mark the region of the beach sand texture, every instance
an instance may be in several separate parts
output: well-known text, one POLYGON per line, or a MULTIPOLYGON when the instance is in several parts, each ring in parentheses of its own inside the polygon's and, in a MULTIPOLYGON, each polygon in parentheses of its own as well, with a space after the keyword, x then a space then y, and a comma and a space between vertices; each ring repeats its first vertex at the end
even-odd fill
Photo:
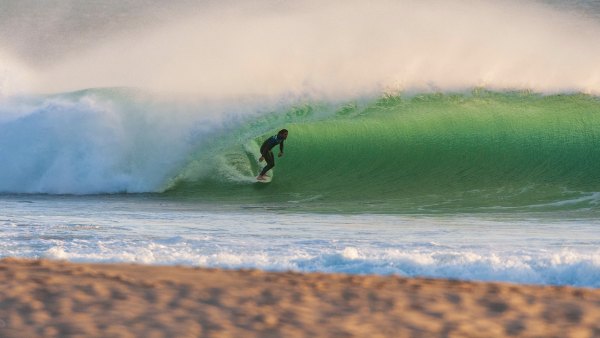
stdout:
POLYGON ((119 264, 77 264, 58 261, 9 259, 0 260, 0 337, 370 337, 600 337, 600 290, 568 287, 528 286, 499 283, 480 283, 450 280, 331 274, 276 273, 253 270, 234 271, 180 267, 165 267, 119 264))

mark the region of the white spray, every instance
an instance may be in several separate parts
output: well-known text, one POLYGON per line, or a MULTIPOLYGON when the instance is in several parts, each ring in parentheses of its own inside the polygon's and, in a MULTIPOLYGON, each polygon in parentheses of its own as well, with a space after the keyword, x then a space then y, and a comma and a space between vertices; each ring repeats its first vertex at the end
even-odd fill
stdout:
POLYGON ((573 91, 600 94, 600 63, 596 60, 600 52, 600 24, 572 13, 565 13, 537 3, 453 0, 449 1, 382 0, 374 2, 354 1, 307 1, 291 4, 268 1, 234 3, 226 2, 219 6, 197 5, 189 13, 144 30, 117 32, 102 44, 70 53, 40 70, 35 85, 38 91, 53 92, 92 87, 117 86, 143 87, 163 93, 186 93, 208 97, 227 97, 245 95, 309 94, 328 97, 341 97, 392 89, 409 90, 453 90, 483 86, 493 89, 529 89, 542 92, 573 91))

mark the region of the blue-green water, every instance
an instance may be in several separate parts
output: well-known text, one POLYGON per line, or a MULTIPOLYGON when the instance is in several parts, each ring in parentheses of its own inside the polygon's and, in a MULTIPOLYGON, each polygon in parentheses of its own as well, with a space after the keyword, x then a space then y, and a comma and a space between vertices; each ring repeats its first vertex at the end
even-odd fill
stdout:
POLYGON ((214 166, 194 177, 195 166, 199 160, 193 159, 184 171, 164 193, 170 196, 248 203, 252 202, 292 204, 303 210, 332 210, 336 212, 451 212, 505 210, 551 210, 596 209, 600 167, 600 99, 582 94, 542 95, 527 93, 497 93, 480 90, 465 94, 425 94, 413 96, 388 96, 364 104, 348 103, 329 115, 320 114, 318 105, 308 105, 251 121, 252 128, 244 126, 223 136, 218 153, 214 158, 198 157, 214 166), (258 170, 256 146, 269 134, 245 135, 254 130, 261 131, 273 123, 271 119, 290 130, 284 157, 277 160, 273 181, 268 185, 252 184, 252 178, 258 170), (240 139, 240 135, 250 139, 244 144, 233 144, 240 139), (283 122, 277 120, 277 114, 284 115, 283 122))

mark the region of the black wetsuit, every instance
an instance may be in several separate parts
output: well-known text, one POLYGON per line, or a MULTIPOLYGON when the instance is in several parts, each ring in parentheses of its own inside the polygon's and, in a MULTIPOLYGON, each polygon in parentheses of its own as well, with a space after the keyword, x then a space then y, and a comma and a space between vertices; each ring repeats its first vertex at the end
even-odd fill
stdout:
POLYGON ((263 169, 260 174, 262 176, 264 175, 271 169, 275 166, 275 162, 273 152, 270 150, 278 144, 279 144, 280 148, 280 152, 284 153, 283 152, 284 144, 284 139, 279 137, 279 135, 275 135, 267 139, 262 145, 260 149, 260 153, 264 158, 267 164, 263 169))

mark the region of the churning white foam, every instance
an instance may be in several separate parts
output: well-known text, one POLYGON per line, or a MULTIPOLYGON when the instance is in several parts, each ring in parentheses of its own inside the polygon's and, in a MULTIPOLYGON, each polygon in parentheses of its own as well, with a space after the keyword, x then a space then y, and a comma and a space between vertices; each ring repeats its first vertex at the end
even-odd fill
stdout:
POLYGON ((540 251, 503 253, 440 249, 436 250, 423 249, 419 250, 361 248, 349 247, 338 250, 323 247, 321 251, 308 252, 300 247, 291 248, 284 252, 257 249, 246 251, 231 247, 211 252, 180 243, 172 243, 168 246, 154 243, 136 244, 131 243, 118 250, 107 248, 99 251, 93 245, 90 249, 83 247, 52 247, 43 254, 46 258, 93 262, 130 262, 148 264, 180 264, 205 267, 238 269, 243 268, 255 268, 273 271, 325 272, 334 273, 398 275, 412 277, 428 277, 486 281, 500 281, 530 284, 570 285, 588 287, 600 287, 600 252, 580 252, 570 249, 561 250, 556 252, 540 251))
POLYGON ((272 213, 247 211, 215 210, 216 206, 139 198, 110 198, 105 196, 64 198, 50 197, 32 197, 30 203, 23 203, 20 197, 0 199, 0 206, 6 213, 0 221, 6 229, 0 233, 0 244, 3 256, 38 257, 90 262, 131 262, 147 264, 180 264, 192 266, 227 268, 254 268, 276 271, 286 271, 420 276, 476 280, 600 287, 600 255, 597 217, 576 219, 577 213, 567 216, 563 213, 518 215, 507 214, 489 215, 484 214, 435 216, 403 215, 344 215, 272 213))
POLYGON ((5 163, 0 169, 0 192, 22 193, 81 194, 131 192, 154 192, 163 190, 168 181, 188 160, 187 156, 204 141, 223 127, 224 121, 218 117, 220 112, 212 112, 208 107, 204 113, 197 111, 203 107, 180 107, 148 101, 138 101, 130 95, 124 99, 100 93, 79 94, 75 93, 50 97, 32 98, 21 98, 5 101, 0 107, 0 156, 5 163))

